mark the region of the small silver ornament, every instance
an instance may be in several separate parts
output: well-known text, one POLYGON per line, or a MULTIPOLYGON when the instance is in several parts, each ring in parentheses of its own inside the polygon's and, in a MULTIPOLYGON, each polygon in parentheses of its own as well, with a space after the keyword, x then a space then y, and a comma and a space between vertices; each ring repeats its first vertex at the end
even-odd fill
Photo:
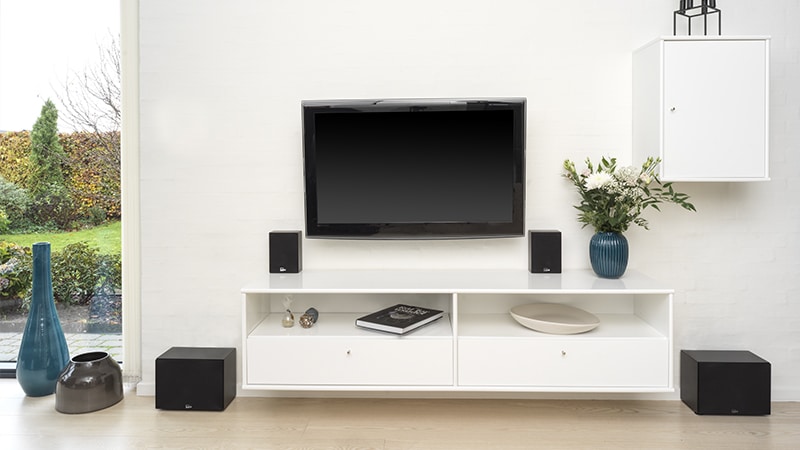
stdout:
POLYGON ((292 300, 291 296, 287 295, 284 299, 282 303, 285 308, 285 312, 282 321, 282 327, 289 328, 294 326, 295 319, 293 314, 291 311, 291 306, 292 300))
POLYGON ((300 318, 299 321, 300 325, 304 328, 311 328, 318 319, 319 315, 318 311, 312 307, 307 310, 300 318))
POLYGON ((289 310, 287 309, 284 314, 282 321, 282 323, 283 327, 288 328, 293 327, 294 325, 295 319, 293 313, 289 310))

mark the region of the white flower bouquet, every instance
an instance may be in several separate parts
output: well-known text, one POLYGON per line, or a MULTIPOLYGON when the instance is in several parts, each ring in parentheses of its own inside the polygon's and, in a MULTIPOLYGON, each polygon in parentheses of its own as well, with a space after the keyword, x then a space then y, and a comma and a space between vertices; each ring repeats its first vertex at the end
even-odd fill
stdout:
POLYGON ((578 174, 573 161, 565 160, 563 166, 565 171, 564 176, 574 184, 582 198, 580 204, 573 206, 579 211, 578 220, 586 226, 590 225, 598 232, 616 232, 621 233, 627 230, 632 222, 648 230, 649 225, 646 219, 640 217, 641 213, 649 207, 659 210, 659 203, 674 203, 690 211, 696 211, 694 205, 688 202, 689 195, 675 191, 670 183, 661 183, 655 170, 661 159, 649 157, 640 168, 629 166, 618 168, 616 158, 607 158, 603 157, 598 165, 594 166, 588 157, 586 161, 587 169, 578 174))

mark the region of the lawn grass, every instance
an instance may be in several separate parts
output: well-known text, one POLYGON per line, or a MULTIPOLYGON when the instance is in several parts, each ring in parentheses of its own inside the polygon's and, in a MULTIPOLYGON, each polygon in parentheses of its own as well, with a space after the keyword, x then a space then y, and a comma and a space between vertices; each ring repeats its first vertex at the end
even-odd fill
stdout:
POLYGON ((6 241, 30 248, 34 242, 51 242, 51 251, 59 251, 69 244, 82 241, 87 241, 91 247, 98 247, 100 254, 121 254, 121 221, 115 221, 94 228, 72 232, 42 233, 11 235, 0 235, 0 241, 6 241))

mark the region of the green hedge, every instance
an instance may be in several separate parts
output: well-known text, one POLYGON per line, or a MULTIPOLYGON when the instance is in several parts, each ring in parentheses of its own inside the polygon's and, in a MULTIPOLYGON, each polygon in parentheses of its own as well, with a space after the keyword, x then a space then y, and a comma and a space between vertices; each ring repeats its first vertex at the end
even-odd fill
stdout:
MULTIPOLYGON (((77 133, 61 134, 60 139, 63 147, 69 158, 69 162, 65 170, 66 182, 73 195, 79 215, 93 219, 96 226, 98 218, 107 219, 117 219, 121 217, 121 188, 119 154, 111 155, 103 147, 95 135, 83 132, 77 133)), ((114 141, 119 149, 120 133, 106 133, 104 137, 107 141, 114 141)))
MULTIPOLYGON (((48 202, 32 202, 26 211, 29 219, 31 214, 46 214, 56 218, 59 229, 68 229, 77 222, 94 225, 121 217, 121 188, 119 154, 119 150, 109 151, 105 149, 105 144, 112 143, 111 147, 119 149, 120 134, 116 132, 105 133, 101 136, 105 142, 101 142, 95 134, 83 132, 59 133, 59 140, 67 156, 62 167, 65 178, 67 192, 58 195, 57 202, 50 198, 48 202)), ((32 171, 30 160, 31 146, 30 132, 26 131, 0 133, 0 177, 22 190, 27 190, 32 171)), ((17 212, 2 206, 6 201, 0 191, 0 209, 4 210, 12 231, 24 231, 29 229, 31 220, 19 220, 17 212)))
POLYGON ((31 172, 30 167, 30 134, 27 130, 20 132, 7 132, 0 134, 0 175, 6 180, 20 187, 26 187, 31 172))

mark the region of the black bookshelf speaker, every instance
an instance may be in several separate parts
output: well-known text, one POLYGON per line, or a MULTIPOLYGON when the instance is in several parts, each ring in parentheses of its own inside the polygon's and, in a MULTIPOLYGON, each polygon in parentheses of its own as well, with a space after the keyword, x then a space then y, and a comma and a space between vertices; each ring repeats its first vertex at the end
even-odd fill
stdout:
POLYGON ((769 415, 771 411, 771 366, 769 362, 748 351, 682 350, 680 354, 680 399, 698 415, 769 415))
POLYGON ((529 233, 529 271, 532 273, 561 273, 562 269, 561 232, 556 230, 531 230, 529 233))
POLYGON ((302 269, 302 231, 274 231, 269 233, 269 273, 299 273, 302 269))
POLYGON ((188 410, 223 411, 236 395, 236 348, 195 347, 172 347, 156 359, 156 391, 155 408, 167 410, 188 410))

